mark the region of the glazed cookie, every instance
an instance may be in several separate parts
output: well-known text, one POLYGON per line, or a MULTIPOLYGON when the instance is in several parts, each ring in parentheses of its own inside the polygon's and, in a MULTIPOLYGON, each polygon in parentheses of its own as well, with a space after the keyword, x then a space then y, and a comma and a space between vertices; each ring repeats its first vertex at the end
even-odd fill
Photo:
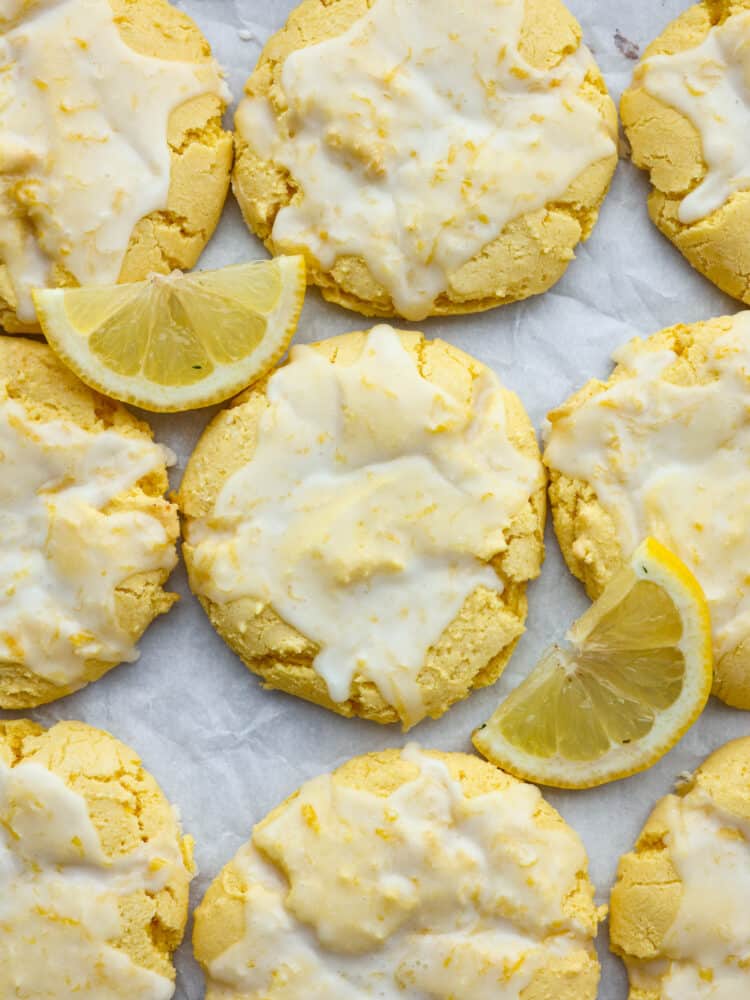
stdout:
POLYGON ((136 641, 156 616, 167 611, 177 598, 162 587, 177 561, 175 543, 179 531, 176 507, 165 500, 167 451, 153 442, 150 428, 119 405, 89 390, 59 363, 49 347, 26 339, 0 337, 0 509, 0 708, 17 709, 42 704, 81 688, 121 662, 137 659, 136 641))
POLYGON ((255 827, 251 838, 213 883, 195 914, 194 949, 208 977, 207 1000, 280 1000, 304 995, 309 1000, 348 1000, 353 996, 393 999, 404 996, 506 1000, 594 1000, 600 971, 593 944, 598 922, 583 843, 532 785, 524 784, 474 757, 462 754, 424 753, 413 745, 353 759, 333 773, 311 780, 255 827))
POLYGON ((431 315, 475 312, 545 291, 561 277, 574 255, 574 247, 589 236, 616 165, 616 113, 599 71, 581 38, 580 26, 559 0, 478 0, 460 7, 450 0, 303 0, 283 29, 268 42, 236 114, 236 163, 232 183, 247 223, 274 254, 305 252, 309 277, 331 301, 369 316, 401 316, 416 321, 431 315))
POLYGON ((233 153, 231 135, 221 129, 221 118, 230 96, 208 44, 192 21, 164 0, 10 0, 0 15, 4 99, 0 113, 0 322, 7 331, 38 331, 31 288, 141 280, 149 274, 193 267, 216 225, 227 193, 233 153))
POLYGON ((684 12, 648 47, 621 102, 621 115, 632 149, 633 163, 649 171, 653 189, 649 199, 649 214, 656 225, 680 250, 693 267, 729 294, 750 304, 750 242, 747 238, 750 212, 750 0, 704 0, 684 12))
POLYGON ((608 382, 591 381, 550 417, 551 425, 545 457, 551 475, 550 496, 555 527, 566 562, 594 599, 643 538, 653 535, 681 558, 695 574, 708 599, 712 620, 715 663, 714 693, 731 705, 750 710, 750 537, 747 531, 750 509, 750 312, 687 326, 675 326, 644 340, 635 339, 615 353, 617 366, 608 382))
POLYGON ((660 802, 648 820, 632 852, 622 857, 611 899, 611 946, 626 962, 631 984, 630 1000, 739 1000, 750 995, 750 822, 750 737, 729 743, 709 757, 690 780, 660 802))
POLYGON ((436 717, 473 688, 495 682, 524 629, 527 581, 539 574, 543 554, 544 474, 533 429, 517 397, 503 388, 490 370, 448 344, 383 326, 292 349, 290 362, 267 381, 242 394, 210 424, 188 465, 178 499, 185 518, 185 555, 191 585, 222 637, 266 683, 344 714, 411 726, 427 715, 436 717))
POLYGON ((189 885, 192 877, 192 842, 183 836, 174 811, 153 778, 144 769, 134 752, 107 733, 78 722, 63 722, 46 731, 28 720, 0 723, 0 955, 0 994, 3 998, 109 1000, 167 1000, 175 994, 172 954, 182 939, 187 918, 189 885))

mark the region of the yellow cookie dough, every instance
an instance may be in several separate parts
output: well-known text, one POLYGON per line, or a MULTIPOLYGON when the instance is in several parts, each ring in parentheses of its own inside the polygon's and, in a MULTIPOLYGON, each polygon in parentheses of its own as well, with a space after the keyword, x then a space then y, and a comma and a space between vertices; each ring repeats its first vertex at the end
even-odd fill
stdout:
POLYGON ((4 601, 0 605, 0 708, 13 709, 31 707, 59 698, 88 684, 125 659, 136 659, 135 643, 155 617, 167 611, 177 598, 162 588, 176 562, 175 544, 179 531, 176 507, 163 497, 168 486, 165 451, 153 443, 151 429, 122 406, 90 390, 61 364, 48 346, 26 339, 5 336, 0 339, 0 494, 4 516, 0 521, 0 578, 4 601))
POLYGON ((252 838, 211 884, 195 915, 194 950, 207 975, 207 1000, 291 1000, 302 995, 312 1000, 345 1000, 351 996, 395 999, 407 991, 436 998, 490 998, 506 1000, 595 1000, 600 969, 592 943, 602 914, 595 908, 585 852, 580 840, 534 787, 520 782, 475 757, 458 753, 424 752, 412 744, 402 751, 388 750, 352 759, 332 773, 309 781, 254 828, 252 838))
POLYGON ((748 893, 750 889, 750 738, 734 740, 712 754, 689 780, 656 806, 637 840, 634 851, 622 857, 611 899, 610 933, 613 951, 624 959, 630 978, 630 1000, 702 1000, 709 997, 740 998, 750 994, 748 893))
POLYGON ((729 705, 750 710, 750 591, 747 572, 750 481, 750 380, 750 312, 665 330, 643 340, 635 339, 615 353, 617 365, 607 382, 592 380, 550 416, 551 424, 544 458, 550 472, 550 499, 555 529, 566 562, 594 600, 642 539, 651 534, 677 554, 694 572, 708 599, 712 619, 714 654, 714 693, 729 705))
POLYGON ((688 8, 647 48, 621 103, 621 115, 636 166, 648 171, 653 188, 648 203, 650 218, 695 268, 725 292, 750 304, 750 241, 746 238, 750 221, 750 188, 727 186, 720 197, 711 197, 714 182, 724 169, 731 174, 737 156, 742 163, 735 176, 746 177, 745 145, 750 117, 747 51, 750 35, 750 0, 705 0, 688 8), (669 92, 649 80, 649 61, 656 57, 660 73, 670 65, 663 57, 687 58, 690 52, 713 42, 731 19, 744 44, 727 41, 723 57, 708 49, 700 75, 681 66, 669 83, 669 92), (733 77, 728 74, 722 84, 726 53, 733 50, 733 77), (702 111, 698 98, 708 101, 715 92, 715 104, 707 103, 702 111), (691 198, 696 203, 695 210, 685 213, 691 198), (673 90, 681 80, 683 91, 673 90))
POLYGON ((581 28, 560 0, 515 0, 499 5, 483 0, 463 15, 447 0, 402 9, 391 0, 303 0, 284 27, 268 42, 250 79, 236 118, 236 159, 232 184, 247 223, 272 252, 305 252, 309 277, 327 299, 368 316, 403 316, 409 319, 479 311, 545 291, 561 277, 574 255, 575 246, 590 235, 616 165, 616 112, 599 71, 582 43, 581 28), (287 91, 298 78, 289 68, 290 57, 342 38, 374 13, 379 19, 380 41, 355 40, 348 53, 321 51, 319 64, 312 63, 293 108, 287 91), (506 107, 505 134, 482 162, 483 128, 498 93, 541 102, 515 112, 512 99, 506 107), (320 171, 320 190, 312 191, 268 144, 277 129, 287 152, 298 142, 302 168, 321 150, 328 159, 320 171), (433 82, 406 92, 402 84, 412 56, 422 68, 439 52, 439 65, 432 66, 433 82), (301 209, 310 226, 284 226, 284 209, 301 209), (454 127, 445 156, 431 147, 437 136, 454 127), (566 101, 566 121, 555 119, 566 101), (376 241, 395 224, 380 248, 376 241), (389 121, 389 101, 398 108, 389 121), (453 122, 466 112, 463 126, 453 122), (308 141, 316 130, 320 142, 308 141))
POLYGON ((0 906, 0 994, 7 1000, 18 997, 40 1000, 72 996, 88 1000, 165 1000, 174 993, 172 955, 182 940, 188 913, 188 891, 193 871, 191 838, 183 836, 173 808, 133 751, 107 733, 79 722, 61 722, 47 730, 28 720, 0 722, 0 906))
POLYGON ((368 334, 357 332, 292 350, 292 361, 264 383, 245 392, 211 422, 188 463, 178 499, 185 521, 184 552, 191 585, 221 636, 266 685, 305 698, 345 716, 358 715, 384 724, 400 720, 408 727, 427 715, 437 717, 474 688, 494 683, 504 669, 523 630, 527 608, 526 583, 541 571, 545 511, 544 478, 533 428, 517 396, 503 388, 485 365, 443 342, 381 326, 368 334), (287 606, 319 636, 317 643, 287 621, 273 601, 286 601, 288 582, 293 602, 287 606), (252 491, 278 490, 278 502, 261 499, 257 522, 252 524, 252 491), (301 506, 281 530, 275 523, 288 497, 301 506), (333 472, 326 471, 328 458, 306 460, 329 447, 333 472), (484 499, 471 493, 482 480, 488 483, 484 499), (448 481, 453 474, 465 482, 455 493, 448 481), (282 532, 277 549, 266 547, 276 531, 282 532), (270 481, 289 474, 290 485, 270 481), (498 466, 487 481, 488 461, 498 466), (321 472, 321 484, 304 478, 321 472))
MULTIPOLYGON (((171 166, 167 204, 142 218, 133 229, 118 279, 123 282, 142 280, 151 272, 163 273, 193 267, 217 225, 228 189, 233 156, 231 133, 222 130, 222 116, 226 106, 226 94, 206 92, 176 107, 169 118, 167 134, 171 166)), ((211 61, 210 46, 190 17, 164 0, 109 0, 120 36, 130 48, 141 55, 204 65, 211 61)), ((39 332, 37 323, 17 316, 18 298, 0 253, 0 327, 11 332, 39 332)), ((35 197, 4 193, 0 208, 0 217, 16 215, 24 201, 28 201, 28 214, 19 218, 23 230, 44 240, 48 221, 37 212, 35 197)), ((55 286, 76 285, 76 280, 60 258, 53 258, 52 282, 55 286)), ((145 184, 151 166, 144 155, 140 170, 145 184)), ((13 27, 12 16, 7 23, 0 19, 0 32, 13 27)), ((17 173, 17 186, 24 182, 23 164, 17 173)), ((111 168, 116 172, 119 166, 115 160, 111 168)))

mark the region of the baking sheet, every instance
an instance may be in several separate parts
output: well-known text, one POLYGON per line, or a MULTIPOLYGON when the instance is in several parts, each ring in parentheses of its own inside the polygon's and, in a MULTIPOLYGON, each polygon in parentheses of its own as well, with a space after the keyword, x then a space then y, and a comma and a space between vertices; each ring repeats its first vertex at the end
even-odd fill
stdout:
MULTIPOLYGON (((117 669, 83 692, 30 714, 45 726, 72 717, 106 729, 134 747, 180 811, 186 831, 194 836, 200 874, 193 884, 192 903, 197 904, 211 879, 248 837, 252 825, 303 781, 359 753, 417 740, 428 748, 470 751, 470 734, 535 663, 542 650, 562 633, 587 604, 582 589, 564 567, 552 531, 547 527, 547 557, 540 580, 531 585, 527 632, 499 684, 453 707, 442 720, 424 722, 406 737, 397 728, 344 719, 285 695, 265 691, 213 631, 178 568, 170 584, 183 598, 170 614, 153 625, 141 642, 139 662, 117 669)), ((612 350, 633 335, 645 335, 677 322, 690 322, 737 311, 739 306, 695 273, 649 222, 646 212, 647 181, 622 159, 596 229, 561 282, 544 296, 478 316, 428 321, 420 325, 429 336, 443 337, 489 364, 522 399, 538 429, 547 413, 590 377, 608 375, 612 350)), ((546 792, 547 798, 581 834, 587 848, 598 902, 606 904, 620 854, 628 850, 655 801, 670 790, 678 774, 694 769, 708 753, 731 738, 750 734, 750 717, 712 700, 702 718, 671 753, 647 773, 588 792, 546 792)), ((630 79, 635 54, 687 5, 680 0, 570 0, 616 100, 630 79)), ((295 0, 183 0, 178 4, 196 19, 225 67, 234 97, 238 97, 267 37, 282 25, 295 0)), ((200 265, 214 267, 264 255, 261 245, 246 231, 231 195, 220 227, 200 265)), ((191 450, 213 411, 200 411, 189 415, 150 418, 159 438, 178 454, 171 482, 176 488, 191 450)), ((311 289, 297 335, 298 342, 311 341, 363 327, 364 319, 327 304, 311 289)), ((609 955, 606 925, 598 937, 603 969, 599 1000, 626 1000, 627 979, 619 962, 609 955)), ((178 956, 177 1000, 200 1000, 204 994, 202 976, 190 953, 190 928, 178 956)))

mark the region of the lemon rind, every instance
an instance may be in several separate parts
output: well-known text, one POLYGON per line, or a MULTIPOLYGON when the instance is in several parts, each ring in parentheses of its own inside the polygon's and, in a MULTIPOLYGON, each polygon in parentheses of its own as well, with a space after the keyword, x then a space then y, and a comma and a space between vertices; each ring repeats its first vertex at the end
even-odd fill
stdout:
POLYGON ((680 645, 684 653, 692 641, 694 668, 690 669, 686 655, 686 677, 688 682, 676 702, 658 715, 648 738, 649 754, 638 753, 643 741, 636 741, 631 746, 613 748, 596 761, 576 762, 560 757, 545 759, 526 753, 502 737, 499 724, 506 698, 498 707, 486 724, 474 732, 472 739, 475 748, 490 761, 517 778, 563 789, 587 789, 635 775, 651 767, 675 746, 700 716, 711 693, 712 679, 712 656, 710 614, 705 595, 690 570, 670 551, 655 539, 649 538, 640 545, 632 557, 630 565, 638 579, 653 581, 664 588, 681 612, 684 632, 680 645), (687 704, 693 705, 689 712, 679 710, 687 704), (671 724, 673 719, 680 720, 676 726, 671 724))
POLYGON ((35 290, 32 295, 48 343, 58 356, 85 384, 107 396, 152 412, 182 412, 223 402, 261 379, 278 364, 286 352, 297 328, 307 286, 304 257, 299 256, 273 258, 281 270, 282 290, 278 303, 266 317, 271 335, 267 332, 258 348, 243 361, 217 365, 205 379, 185 387, 163 386, 153 383, 141 376, 123 376, 114 372, 95 357, 86 346, 87 339, 77 334, 67 321, 63 302, 70 289, 51 289, 35 290), (274 320, 280 316, 284 318, 283 329, 274 331, 274 320), (151 393, 142 391, 143 386, 153 386, 151 393), (227 378, 227 372, 237 372, 233 378, 227 378))

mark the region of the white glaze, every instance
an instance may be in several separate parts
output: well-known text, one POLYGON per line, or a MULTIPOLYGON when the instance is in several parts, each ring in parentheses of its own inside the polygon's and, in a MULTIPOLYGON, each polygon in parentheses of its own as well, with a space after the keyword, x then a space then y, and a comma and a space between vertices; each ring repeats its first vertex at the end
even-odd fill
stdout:
POLYGON ((137 659, 136 646, 116 621, 114 594, 116 587, 137 573, 174 567, 177 553, 160 521, 146 509, 107 510, 109 503, 171 458, 165 449, 144 438, 125 436, 111 429, 93 434, 66 420, 31 421, 23 406, 0 391, 0 662, 21 663, 40 676, 63 686, 83 679, 86 658, 115 663, 137 659))
POLYGON ((750 189, 750 11, 740 11, 711 29, 699 45, 675 54, 651 56, 637 71, 636 78, 649 93, 687 117, 699 132, 707 173, 699 184, 682 199, 678 212, 679 220, 686 224, 694 223, 722 207, 735 192, 750 189))
POLYGON ((193 63, 147 57, 134 51, 122 39, 108 0, 39 0, 20 9, 17 2, 0 4, 0 193, 0 258, 7 265, 18 302, 18 315, 26 322, 35 318, 30 289, 49 285, 54 262, 62 265, 82 284, 105 284, 117 281, 132 231, 142 216, 166 207, 171 167, 167 135, 169 116, 179 105, 206 92, 229 98, 216 62, 193 63))
POLYGON ((681 385, 664 380, 661 375, 677 358, 671 351, 641 352, 626 344, 614 357, 633 373, 572 411, 554 418, 545 454, 546 463, 568 476, 589 482, 607 513, 612 516, 624 556, 628 557, 643 538, 653 536, 669 547, 693 570, 710 603, 715 651, 718 657, 731 650, 750 635, 750 587, 747 580, 750 563, 750 368, 750 312, 734 316, 733 328, 714 343, 700 374, 714 376, 703 384, 681 385))
POLYGON ((704 789, 697 786, 683 798, 671 797, 667 801, 665 820, 668 831, 664 841, 681 882, 681 898, 676 918, 665 936, 663 950, 668 962, 668 970, 662 982, 663 1000, 738 1000, 750 993, 750 824, 718 806, 704 789))
POLYGON ((83 798, 43 766, 27 761, 12 768, 0 761, 0 954, 0 993, 4 998, 31 997, 35 1000, 169 1000, 175 991, 171 980, 134 964, 127 954, 111 946, 123 930, 117 903, 121 898, 139 891, 155 892, 164 887, 173 871, 185 867, 175 841, 159 837, 116 860, 107 859, 83 798))
POLYGON ((534 816, 542 801, 536 787, 515 783, 505 790, 467 798, 443 763, 430 758, 410 744, 403 756, 418 766, 418 775, 386 798, 333 781, 330 774, 310 781, 276 815, 260 824, 232 864, 250 884, 244 937, 209 964, 211 1000, 230 995, 255 1000, 271 996, 276 1000, 305 996, 317 1000, 363 1000, 369 996, 392 1000, 435 1000, 461 997, 476 1000, 517 1000, 538 969, 572 953, 590 953, 591 931, 565 912, 563 900, 577 889, 578 875, 586 866, 585 850, 576 834, 564 825, 540 824, 534 816))
POLYGON ((451 276, 498 236, 508 222, 557 199, 588 166, 616 152, 613 138, 599 111, 578 93, 594 61, 583 45, 550 70, 535 70, 518 51, 526 0, 379 0, 342 36, 294 52, 284 61, 280 93, 273 96, 285 113, 278 124, 268 99, 250 97, 239 105, 236 128, 258 154, 287 168, 305 195, 277 213, 272 235, 278 252, 298 252, 302 246, 327 269, 343 254, 363 257, 374 277, 389 291, 400 314, 415 320, 427 316, 436 297, 447 290, 451 276))
POLYGON ((321 646, 314 665, 335 701, 347 699, 355 672, 371 680, 410 725, 426 714, 417 678, 428 650, 459 613, 467 597, 479 586, 502 592, 502 582, 485 560, 506 549, 504 531, 541 483, 540 462, 521 453, 507 438, 503 390, 487 368, 474 382, 472 402, 457 399, 423 378, 391 327, 375 327, 360 358, 352 365, 333 365, 308 346, 293 348, 291 364, 278 371, 268 383, 268 406, 261 418, 255 455, 223 486, 211 516, 190 523, 186 537, 193 549, 192 586, 219 604, 247 596, 272 607, 281 617, 321 646))

